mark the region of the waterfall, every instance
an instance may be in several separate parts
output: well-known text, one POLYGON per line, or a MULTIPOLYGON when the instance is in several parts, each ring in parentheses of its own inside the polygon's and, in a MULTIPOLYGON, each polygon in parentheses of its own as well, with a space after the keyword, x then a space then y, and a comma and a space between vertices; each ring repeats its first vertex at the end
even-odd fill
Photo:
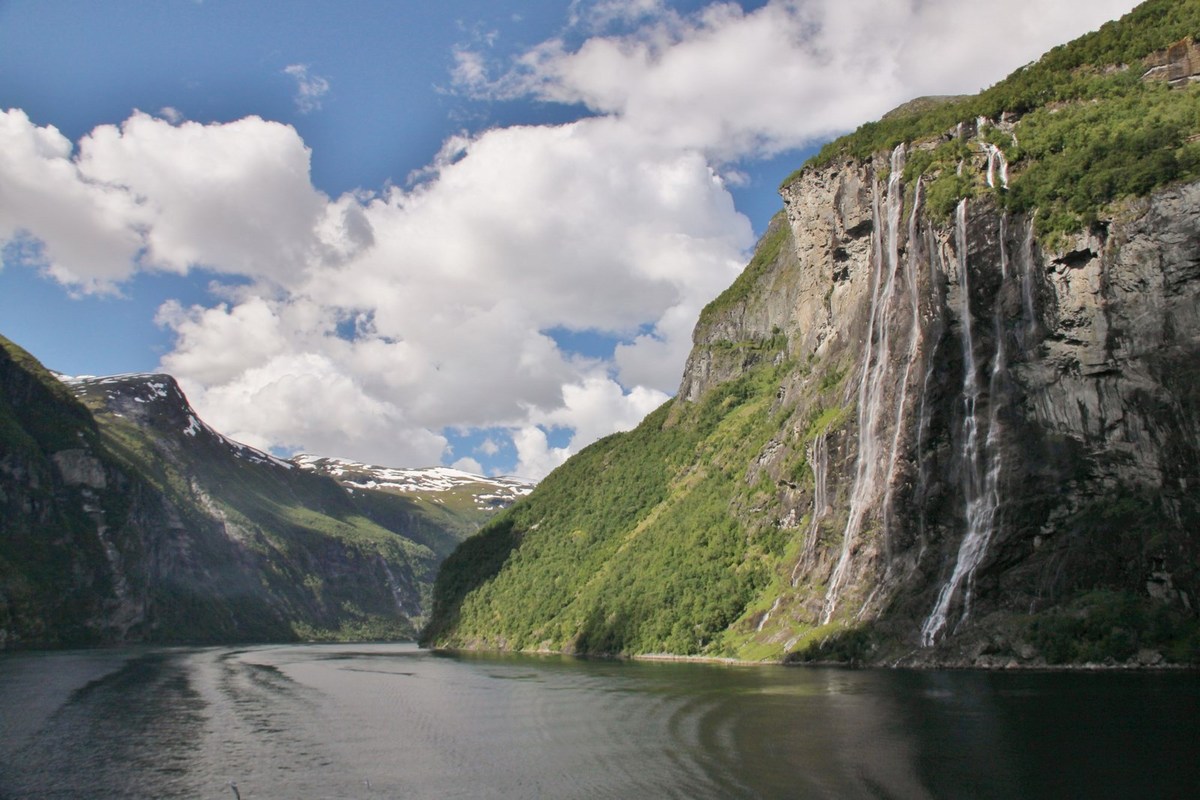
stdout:
POLYGON ((756 627, 756 632, 761 632, 773 613, 778 607, 782 599, 782 596, 778 596, 770 608, 764 615, 756 627))
POLYGON ((815 554, 819 537, 819 524, 830 506, 827 484, 828 460, 827 431, 822 431, 813 439, 809 460, 813 470, 814 480, 813 507, 803 553, 792 571, 791 584, 793 588, 797 585, 801 568, 811 563, 811 559, 815 554))
POLYGON ((1034 296, 1033 272, 1035 268, 1033 254, 1034 226, 1031 218, 1026 225, 1026 234, 1020 254, 1020 269, 1023 311, 1025 326, 1023 334, 1023 344, 1029 346, 1037 334, 1038 322, 1034 296))
POLYGON ((925 499, 928 488, 928 467, 923 458, 926 440, 932 421, 932 406, 928 403, 929 389, 937 364, 935 356, 941 340, 943 322, 941 314, 942 302, 939 279, 946 269, 931 224, 926 229, 927 249, 930 261, 930 308, 938 310, 926 339, 932 342, 932 348, 926 355, 926 369, 922 383, 915 444, 914 448, 918 471, 916 493, 919 511, 917 523, 921 549, 915 562, 920 563, 926 545, 925 534, 926 528, 925 499))
MULTIPOLYGON (((1008 189, 1008 166, 1006 158, 998 146, 989 142, 981 141, 982 147, 987 158, 987 168, 986 179, 988 187, 995 188, 997 175, 1004 189, 1008 189)), ((989 125, 990 121, 985 116, 978 116, 976 120, 975 134, 982 141, 985 126, 989 125)))
POLYGON ((984 142, 983 146, 987 157, 987 186, 994 188, 997 174, 1004 189, 1008 189, 1008 167, 1006 158, 1000 148, 993 144, 984 142))
POLYGON ((885 546, 889 546, 887 560, 890 568, 890 540, 887 535, 892 529, 892 501, 894 486, 893 476, 901 448, 904 414, 907 403, 909 380, 912 367, 917 362, 922 339, 921 334, 917 271, 917 263, 920 253, 917 243, 918 239, 917 222, 922 199, 922 181, 918 178, 914 188, 913 206, 910 212, 908 230, 908 248, 905 277, 910 300, 911 324, 909 335, 909 346, 903 374, 899 384, 901 393, 896 405, 892 440, 887 465, 887 480, 882 508, 882 515, 885 546))
MULTIPOLYGON (((935 606, 923 624, 921 636, 923 646, 932 646, 947 625, 950 605, 962 588, 962 611, 958 625, 969 615, 975 572, 985 556, 994 531, 999 501, 999 480, 1002 466, 1001 459, 999 414, 1001 386, 1007 370, 1002 304, 995 299, 993 317, 995 348, 988 388, 988 412, 983 442, 981 447, 979 408, 981 390, 972 332, 966 226, 967 202, 964 198, 959 204, 956 216, 956 245, 959 260, 961 336, 964 362, 963 405, 964 414, 963 429, 964 494, 966 527, 951 575, 940 591, 935 606)), ((1002 215, 1000 227, 1000 247, 1002 280, 1008 277, 1007 224, 1002 215)))
POLYGON ((902 174, 906 147, 902 143, 892 151, 889 178, 886 191, 887 213, 886 237, 880 232, 879 188, 874 191, 873 206, 873 286, 858 394, 859 449, 847 523, 843 533, 841 552, 830 578, 820 622, 827 623, 832 617, 866 513, 872 506, 882 482, 890 478, 891 468, 882 457, 880 425, 883 419, 887 381, 894 365, 890 353, 888 313, 894 299, 899 257, 899 230, 903 207, 902 174))
POLYGON ((382 566, 387 577, 387 583, 398 611, 406 614, 403 600, 404 592, 386 559, 380 554, 379 559, 380 566, 382 566))

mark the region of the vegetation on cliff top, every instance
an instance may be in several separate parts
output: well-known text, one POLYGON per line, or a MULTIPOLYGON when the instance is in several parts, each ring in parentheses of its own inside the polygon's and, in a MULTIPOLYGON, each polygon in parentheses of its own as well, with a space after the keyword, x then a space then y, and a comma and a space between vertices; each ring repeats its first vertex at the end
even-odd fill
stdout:
POLYGON ((1037 230, 1043 238, 1073 232, 1095 221, 1106 205, 1123 197, 1138 196, 1175 181, 1200 179, 1200 83, 1172 89, 1163 81, 1143 80, 1146 58, 1176 42, 1200 37, 1200 0, 1149 0, 1122 18, 1051 52, 978 95, 920 104, 890 114, 826 145, 783 184, 792 182, 803 170, 824 167, 841 158, 866 160, 903 142, 948 140, 916 168, 905 169, 909 178, 925 173, 938 187, 928 195, 931 211, 945 213, 957 200, 985 190, 974 174, 959 174, 955 166, 970 155, 950 133, 961 123, 973 124, 979 118, 998 121, 1007 116, 1015 120, 1011 134, 984 136, 1001 148, 1010 163, 1010 189, 995 188, 996 200, 1012 212, 1038 211, 1037 230))
POLYGON ((762 276, 793 243, 791 229, 783 212, 779 211, 770 221, 766 231, 761 238, 749 263, 732 284, 702 310, 699 321, 701 327, 708 325, 721 311, 744 301, 758 284, 762 276))

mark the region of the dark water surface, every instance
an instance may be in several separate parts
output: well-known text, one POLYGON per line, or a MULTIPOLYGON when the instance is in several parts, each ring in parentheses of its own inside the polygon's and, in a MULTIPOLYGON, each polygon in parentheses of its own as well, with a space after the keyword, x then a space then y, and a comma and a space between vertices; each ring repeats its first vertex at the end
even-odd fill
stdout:
POLYGON ((1200 674, 1010 673, 728 667, 703 664, 585 661, 562 658, 445 656, 401 644, 232 648, 133 649, 0 655, 0 798, 233 798, 232 780, 243 799, 267 798, 1200 798, 1200 674))

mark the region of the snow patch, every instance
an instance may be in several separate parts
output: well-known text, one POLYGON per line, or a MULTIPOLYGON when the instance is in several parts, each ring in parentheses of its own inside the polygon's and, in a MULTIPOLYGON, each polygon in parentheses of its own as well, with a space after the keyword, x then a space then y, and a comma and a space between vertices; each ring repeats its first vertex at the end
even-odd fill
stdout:
POLYGON ((474 493, 474 503, 481 508, 492 508, 509 503, 533 490, 533 485, 525 480, 509 477, 492 478, 448 467, 406 468, 391 468, 340 459, 301 454, 292 458, 292 462, 301 468, 319 472, 336 479, 345 486, 363 489, 383 490, 408 493, 437 493, 465 489, 474 493))

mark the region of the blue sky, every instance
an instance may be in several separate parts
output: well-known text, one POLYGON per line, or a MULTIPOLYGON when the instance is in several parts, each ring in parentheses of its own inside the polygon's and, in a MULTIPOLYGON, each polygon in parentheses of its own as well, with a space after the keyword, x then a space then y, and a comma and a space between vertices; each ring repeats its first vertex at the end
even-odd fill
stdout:
POLYGON ((203 418, 236 439, 283 454, 304 451, 399 466, 449 463, 474 470, 539 476, 597 437, 630 427, 675 391, 698 310, 736 276, 756 236, 780 205, 775 188, 818 144, 915 96, 979 90, 1047 49, 1133 7, 1123 0, 994 3, 936 0, 913 6, 874 0, 822 0, 726 3, 605 0, 566 2, 85 2, 0 0, 0 330, 54 369, 75 375, 160 370, 175 374, 203 418))

